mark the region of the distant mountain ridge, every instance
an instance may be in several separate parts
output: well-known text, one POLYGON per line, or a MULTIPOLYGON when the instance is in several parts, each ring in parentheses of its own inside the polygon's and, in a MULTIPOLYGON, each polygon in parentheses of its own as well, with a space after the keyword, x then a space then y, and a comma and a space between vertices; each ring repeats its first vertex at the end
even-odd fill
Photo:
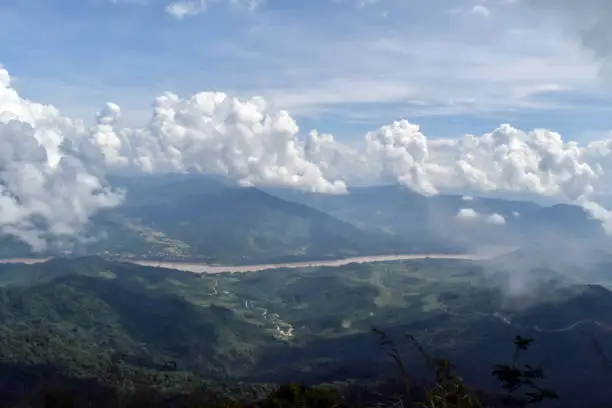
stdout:
MULTIPOLYGON (((404 253, 473 253, 483 246, 529 247, 552 246, 556 243, 577 246, 611 243, 599 222, 593 219, 580 207, 562 204, 547 207, 531 202, 443 194, 427 197, 398 185, 350 188, 347 195, 325 195, 286 189, 268 189, 244 188, 223 177, 192 174, 167 174, 142 176, 110 176, 111 185, 126 191, 126 200, 119 207, 96 214, 93 218, 88 233, 93 238, 85 242, 75 241, 70 250, 73 255, 97 254, 112 258, 130 258, 192 261, 227 264, 274 263, 404 253), (462 209, 465 218, 457 217, 462 209)), ((26 245, 8 237, 0 238, 0 258, 36 256, 26 245)), ((62 247, 52 248, 45 255, 63 254, 62 247)))
POLYGON ((458 245, 468 248, 475 248, 481 245, 537 246, 544 241, 591 242, 611 242, 600 222, 591 218, 585 210, 575 205, 561 204, 542 206, 534 202, 442 194, 426 197, 399 185, 352 188, 347 195, 326 196, 286 189, 266 190, 284 199, 308 205, 366 229, 379 229, 415 241, 421 240, 458 245), (488 217, 496 214, 503 217, 503 226, 488 221, 488 217), (461 210, 471 210, 474 216, 461 219, 458 215, 461 210))
POLYGON ((120 207, 101 213, 94 218, 94 226, 108 236, 81 249, 81 254, 92 253, 137 258, 188 260, 216 263, 244 264, 332 259, 364 255, 430 252, 463 252, 462 247, 423 240, 408 242, 387 231, 364 228, 304 204, 288 201, 256 188, 243 188, 223 179, 191 175, 167 175, 144 178, 114 178, 112 183, 127 190, 126 200, 120 207))

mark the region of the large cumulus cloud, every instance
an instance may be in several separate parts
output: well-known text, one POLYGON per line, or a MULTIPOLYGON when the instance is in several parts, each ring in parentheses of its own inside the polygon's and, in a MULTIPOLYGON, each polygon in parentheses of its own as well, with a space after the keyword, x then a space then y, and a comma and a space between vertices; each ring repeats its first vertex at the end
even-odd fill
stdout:
POLYGON ((427 138, 417 125, 404 119, 384 126, 348 143, 340 143, 330 134, 311 131, 301 139, 298 125, 286 111, 271 112, 261 97, 240 101, 223 93, 203 92, 184 99, 169 93, 156 99, 151 120, 145 127, 136 129, 120 129, 114 123, 118 114, 118 106, 109 107, 95 139, 109 166, 126 166, 147 172, 190 171, 219 173, 235 179, 244 185, 293 187, 320 193, 344 193, 347 185, 384 182, 397 182, 425 195, 437 194, 449 189, 464 189, 473 191, 530 193, 554 197, 581 204, 597 218, 605 221, 609 219, 608 212, 591 201, 592 194, 607 183, 605 170, 611 168, 612 140, 603 140, 584 145, 565 140, 557 132, 541 129, 526 132, 505 124, 480 136, 467 134, 454 139, 427 138))
POLYGON ((571 201, 590 196, 603 179, 608 156, 612 149, 612 140, 602 140, 583 147, 572 141, 565 141, 558 133, 542 129, 526 132, 504 124, 490 132, 477 136, 468 134, 452 139, 429 138, 421 132, 419 126, 406 120, 401 120, 367 133, 359 142, 349 146, 336 142, 331 135, 312 134, 308 140, 308 158, 319 165, 323 174, 338 177, 351 185, 358 178, 372 181, 398 182, 425 195, 432 195, 448 189, 463 189, 487 192, 524 192, 556 197, 571 201))
MULTIPOLYGON (((338 142, 333 135, 316 131, 303 132, 287 111, 272 111, 261 97, 239 100, 219 92, 202 92, 185 99, 168 92, 155 100, 150 120, 141 127, 127 129, 121 125, 121 108, 111 102, 98 111, 96 124, 88 129, 81 123, 61 116, 55 108, 23 100, 10 86, 10 76, 0 68, 0 232, 14 235, 37 247, 42 247, 48 236, 77 235, 97 211, 120 204, 122 196, 105 185, 104 176, 109 172, 136 171, 149 173, 164 172, 196 172, 226 175, 246 186, 283 186, 321 193, 344 193, 349 185, 385 182, 397 182, 425 195, 437 194, 448 189, 493 192, 527 192, 555 197, 582 205, 612 231, 609 212, 591 200, 592 195, 610 183, 607 170, 612 169, 612 140, 603 140, 584 145, 565 140, 557 133, 546 130, 522 131, 506 124, 480 136, 465 135, 452 139, 428 138, 415 123, 403 120, 376 129, 347 143, 338 142)), ((490 223, 503 224, 499 217, 492 217, 490 223)))
POLYGON ((394 180, 426 195, 436 194, 446 189, 462 188, 487 192, 501 191, 508 192, 527 192, 576 200, 580 197, 590 195, 594 189, 594 184, 603 174, 601 164, 608 155, 609 149, 595 149, 595 145, 582 147, 571 141, 564 141, 558 133, 546 130, 522 131, 507 124, 502 125, 491 132, 478 136, 467 134, 454 139, 429 139, 420 130, 418 125, 402 120, 366 134, 363 149, 365 157, 371 162, 369 169, 378 169, 378 178, 390 181, 394 180))
POLYGON ((0 67, 0 232, 16 236, 36 249, 43 249, 49 236, 61 237, 67 235, 74 236, 80 233, 93 213, 100 209, 115 206, 121 201, 121 195, 105 186, 103 176, 96 168, 97 155, 87 155, 87 149, 75 150, 70 140, 78 140, 86 131, 82 124, 60 116, 56 109, 22 99, 10 85, 10 78, 7 72, 0 67))
POLYGON ((269 112, 265 100, 256 97, 245 101, 234 99, 223 93, 203 92, 183 100, 170 92, 156 99, 151 120, 144 128, 116 130, 108 124, 104 127, 105 136, 96 140, 110 166, 125 163, 144 172, 179 172, 192 171, 227 175, 245 186, 284 186, 324 193, 344 193, 347 185, 341 180, 324 177, 322 166, 308 159, 304 143, 298 138, 299 128, 296 122, 286 111, 269 112), (112 141, 112 148, 108 146, 107 141, 112 141))

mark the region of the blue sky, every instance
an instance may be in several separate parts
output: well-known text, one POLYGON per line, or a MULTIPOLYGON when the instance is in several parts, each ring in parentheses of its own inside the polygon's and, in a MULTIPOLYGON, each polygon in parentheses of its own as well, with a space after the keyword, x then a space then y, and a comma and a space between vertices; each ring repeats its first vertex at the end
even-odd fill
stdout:
POLYGON ((480 134, 506 122, 525 129, 544 127, 561 132, 568 140, 599 137, 610 128, 609 119, 612 106, 608 81, 601 76, 599 63, 557 25, 515 0, 383 0, 364 2, 360 0, 261 0, 256 7, 249 7, 248 0, 210 0, 207 8, 190 0, 195 15, 177 18, 168 12, 171 0, 8 0, 0 2, 0 61, 15 78, 15 87, 27 98, 55 105, 66 115, 90 121, 106 100, 121 105, 125 121, 134 126, 146 123, 154 98, 167 90, 185 96, 198 91, 215 90, 242 97, 262 95, 276 108, 289 110, 305 132, 313 128, 347 139, 362 136, 365 132, 403 117, 421 125, 428 137, 451 137, 467 133, 480 134))

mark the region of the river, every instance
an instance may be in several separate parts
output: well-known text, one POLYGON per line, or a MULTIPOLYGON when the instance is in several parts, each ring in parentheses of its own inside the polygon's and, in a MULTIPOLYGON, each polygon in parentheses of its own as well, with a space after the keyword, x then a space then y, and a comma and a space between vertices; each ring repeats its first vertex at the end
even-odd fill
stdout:
MULTIPOLYGON (((505 248, 503 249, 495 249, 479 250, 472 254, 410 254, 384 255, 353 257, 331 260, 280 263, 270 264, 244 265, 213 265, 202 263, 178 262, 173 261, 151 260, 123 260, 123 261, 145 266, 149 266, 172 269, 195 273, 249 272, 283 268, 303 268, 329 266, 340 266, 352 263, 370 263, 409 260, 436 259, 459 260, 485 260, 506 253, 511 249, 505 248)), ((18 263, 31 264, 41 263, 49 260, 51 258, 11 258, 7 259, 0 259, 0 264, 18 263)))

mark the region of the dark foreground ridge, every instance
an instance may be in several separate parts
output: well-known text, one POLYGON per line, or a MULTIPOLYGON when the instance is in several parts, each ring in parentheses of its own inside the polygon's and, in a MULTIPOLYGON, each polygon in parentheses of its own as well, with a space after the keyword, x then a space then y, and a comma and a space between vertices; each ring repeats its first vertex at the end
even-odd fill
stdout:
MULTIPOLYGON (((539 384, 544 378, 543 370, 523 363, 518 359, 534 340, 517 336, 514 341, 515 351, 510 364, 496 365, 491 373, 500 383, 505 392, 498 394, 489 394, 467 387, 448 360, 432 358, 412 336, 406 336, 422 356, 431 371, 432 381, 415 381, 409 377, 399 350, 383 331, 374 329, 374 333, 378 336, 380 345, 386 348, 398 369, 397 379, 350 382, 312 386, 296 383, 277 386, 268 384, 212 384, 177 371, 173 363, 154 373, 143 370, 130 371, 116 360, 103 375, 95 379, 79 380, 63 377, 48 367, 33 367, 28 371, 19 367, 0 367, 2 373, 8 370, 19 373, 18 380, 47 377, 41 389, 35 390, 26 386, 21 394, 4 396, 3 401, 14 407, 68 408, 86 407, 148 407, 285 407, 326 408, 390 406, 444 408, 524 407, 559 398, 555 391, 543 388, 539 384)), ((2 382, 6 387, 7 381, 4 377, 2 382)))

